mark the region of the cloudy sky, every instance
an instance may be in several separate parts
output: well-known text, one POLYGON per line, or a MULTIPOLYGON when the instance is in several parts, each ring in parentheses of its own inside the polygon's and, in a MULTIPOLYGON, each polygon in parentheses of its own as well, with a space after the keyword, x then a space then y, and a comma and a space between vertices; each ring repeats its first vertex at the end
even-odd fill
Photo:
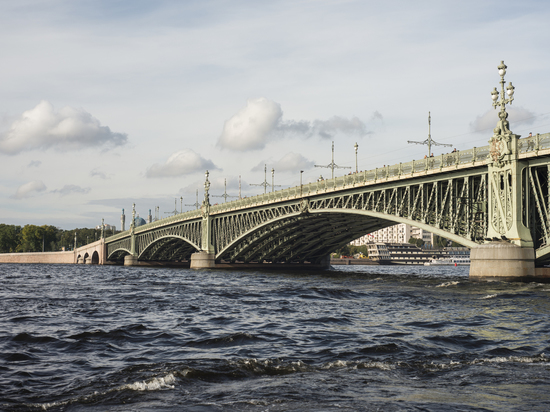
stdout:
MULTIPOLYGON (((263 193, 262 183, 266 163, 270 184, 272 167, 275 171, 275 183, 283 188, 299 184, 301 169, 305 183, 331 171, 314 167, 331 163, 331 142, 335 141, 335 164, 355 168, 354 143, 358 144, 359 170, 423 158, 428 147, 408 144, 407 140, 426 140, 428 132, 428 111, 432 117, 432 139, 464 149, 486 145, 497 119, 489 94, 499 81, 497 67, 503 59, 509 68, 506 77, 517 88, 510 112, 512 132, 523 135, 550 132, 549 70, 550 2, 542 1, 455 1, 275 0, 268 2, 228 0, 7 0, 0 2, 0 224, 52 224, 66 229, 97 226, 102 220, 119 227, 122 207, 129 215, 133 201, 142 218, 159 206, 159 218, 176 209, 190 210, 195 202, 197 188, 202 199, 205 169, 210 171, 211 195, 223 195, 225 178, 229 195, 238 195, 241 176, 242 197, 263 193)), ((445 147, 435 147, 434 155, 451 150, 445 147)), ((349 172, 345 169, 337 169, 336 176, 349 172)))

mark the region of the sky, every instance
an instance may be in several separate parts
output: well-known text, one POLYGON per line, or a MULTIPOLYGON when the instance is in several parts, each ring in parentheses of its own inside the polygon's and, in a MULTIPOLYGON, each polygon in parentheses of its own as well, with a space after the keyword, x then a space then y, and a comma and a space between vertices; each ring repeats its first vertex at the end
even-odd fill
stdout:
MULTIPOLYGON (((211 203, 224 203, 223 193, 235 197, 262 194, 265 168, 269 185, 273 168, 275 190, 299 185, 301 169, 304 183, 332 175, 330 169, 317 167, 331 164, 331 146, 334 141, 336 165, 336 177, 355 169, 355 143, 359 171, 424 158, 427 146, 406 143, 428 139, 428 113, 431 113, 431 138, 437 142, 451 144, 459 150, 487 145, 498 120, 490 98, 493 87, 500 87, 497 67, 503 59, 507 67, 506 81, 515 85, 515 100, 509 108, 511 131, 521 135, 550 132, 550 103, 545 94, 549 87, 550 2, 545 1, 465 1, 273 0, 268 2, 228 0, 8 0, 0 2, 0 223, 20 225, 52 225, 65 229, 97 226, 103 221, 119 228, 123 208, 129 222, 133 202, 140 217, 161 217, 195 208, 196 199, 203 200, 205 171, 209 171, 211 203)), ((434 155, 452 151, 450 147, 434 146, 434 155)))

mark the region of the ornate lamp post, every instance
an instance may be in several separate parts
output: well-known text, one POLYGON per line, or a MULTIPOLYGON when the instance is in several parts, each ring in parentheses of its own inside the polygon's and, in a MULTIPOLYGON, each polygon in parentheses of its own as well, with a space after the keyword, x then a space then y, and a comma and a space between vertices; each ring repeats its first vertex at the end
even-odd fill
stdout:
POLYGON ((501 112, 505 112, 505 105, 509 103, 510 105, 514 99, 513 96, 515 87, 510 82, 506 90, 506 95, 504 87, 505 83, 504 77, 506 73, 507 67, 502 60, 501 63, 498 67, 498 71, 501 78, 500 82, 501 86, 501 100, 497 102, 499 95, 499 91, 498 93, 496 86, 491 93, 493 102, 493 107, 496 109, 497 106, 501 106, 501 112), (505 97, 507 94, 508 98, 505 97))
POLYGON ((505 88, 505 77, 507 67, 502 60, 501 63, 498 67, 498 71, 500 76, 501 92, 499 101, 499 93, 495 87, 491 93, 494 108, 500 105, 500 110, 498 114, 499 120, 497 126, 494 130, 494 134, 489 141, 490 145, 490 154, 495 164, 501 166, 505 156, 512 153, 511 141, 513 136, 516 138, 520 136, 514 136, 509 127, 509 123, 507 119, 508 115, 506 111, 506 104, 511 104, 514 99, 514 87, 510 81, 509 85, 505 88))

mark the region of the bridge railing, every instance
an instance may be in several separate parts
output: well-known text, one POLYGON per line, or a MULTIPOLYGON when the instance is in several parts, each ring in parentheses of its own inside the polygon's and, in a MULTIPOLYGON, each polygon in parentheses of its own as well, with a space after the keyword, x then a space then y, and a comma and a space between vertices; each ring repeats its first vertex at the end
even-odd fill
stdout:
MULTIPOLYGON (((145 230, 149 230, 159 226, 164 226, 171 223, 175 223, 181 221, 201 217, 201 210, 192 210, 178 214, 161 219, 136 227, 135 232, 137 233, 141 232, 145 230)), ((114 235, 107 238, 109 243, 118 239, 128 236, 129 230, 114 235)))
POLYGON ((539 134, 522 139, 518 139, 518 149, 520 154, 532 152, 538 152, 539 150, 550 149, 550 133, 546 134, 539 134))

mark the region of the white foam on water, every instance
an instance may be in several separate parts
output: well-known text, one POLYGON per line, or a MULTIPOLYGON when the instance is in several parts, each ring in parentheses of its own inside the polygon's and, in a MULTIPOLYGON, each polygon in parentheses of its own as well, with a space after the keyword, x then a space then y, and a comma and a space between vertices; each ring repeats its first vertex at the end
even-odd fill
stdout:
POLYGON ((171 373, 163 377, 156 377, 146 381, 140 381, 125 385, 124 385, 118 389, 121 390, 128 389, 138 391, 151 391, 165 389, 174 389, 174 385, 176 379, 172 373, 171 373))
POLYGON ((385 371, 388 371, 396 369, 396 365, 388 363, 385 362, 371 361, 369 362, 361 362, 357 364, 357 368, 373 369, 377 369, 385 371))
POLYGON ((441 284, 434 286, 437 287, 447 287, 456 285, 460 283, 459 281, 451 281, 449 282, 445 282, 441 284))
POLYGON ((490 294, 492 295, 487 295, 483 297, 479 298, 483 300, 484 299, 490 299, 494 298, 498 296, 497 294, 490 294))
POLYGON ((476 359, 470 363, 473 364, 490 363, 500 364, 498 363, 522 363, 533 364, 546 363, 550 362, 550 358, 544 353, 538 356, 516 356, 502 357, 488 358, 476 359))

